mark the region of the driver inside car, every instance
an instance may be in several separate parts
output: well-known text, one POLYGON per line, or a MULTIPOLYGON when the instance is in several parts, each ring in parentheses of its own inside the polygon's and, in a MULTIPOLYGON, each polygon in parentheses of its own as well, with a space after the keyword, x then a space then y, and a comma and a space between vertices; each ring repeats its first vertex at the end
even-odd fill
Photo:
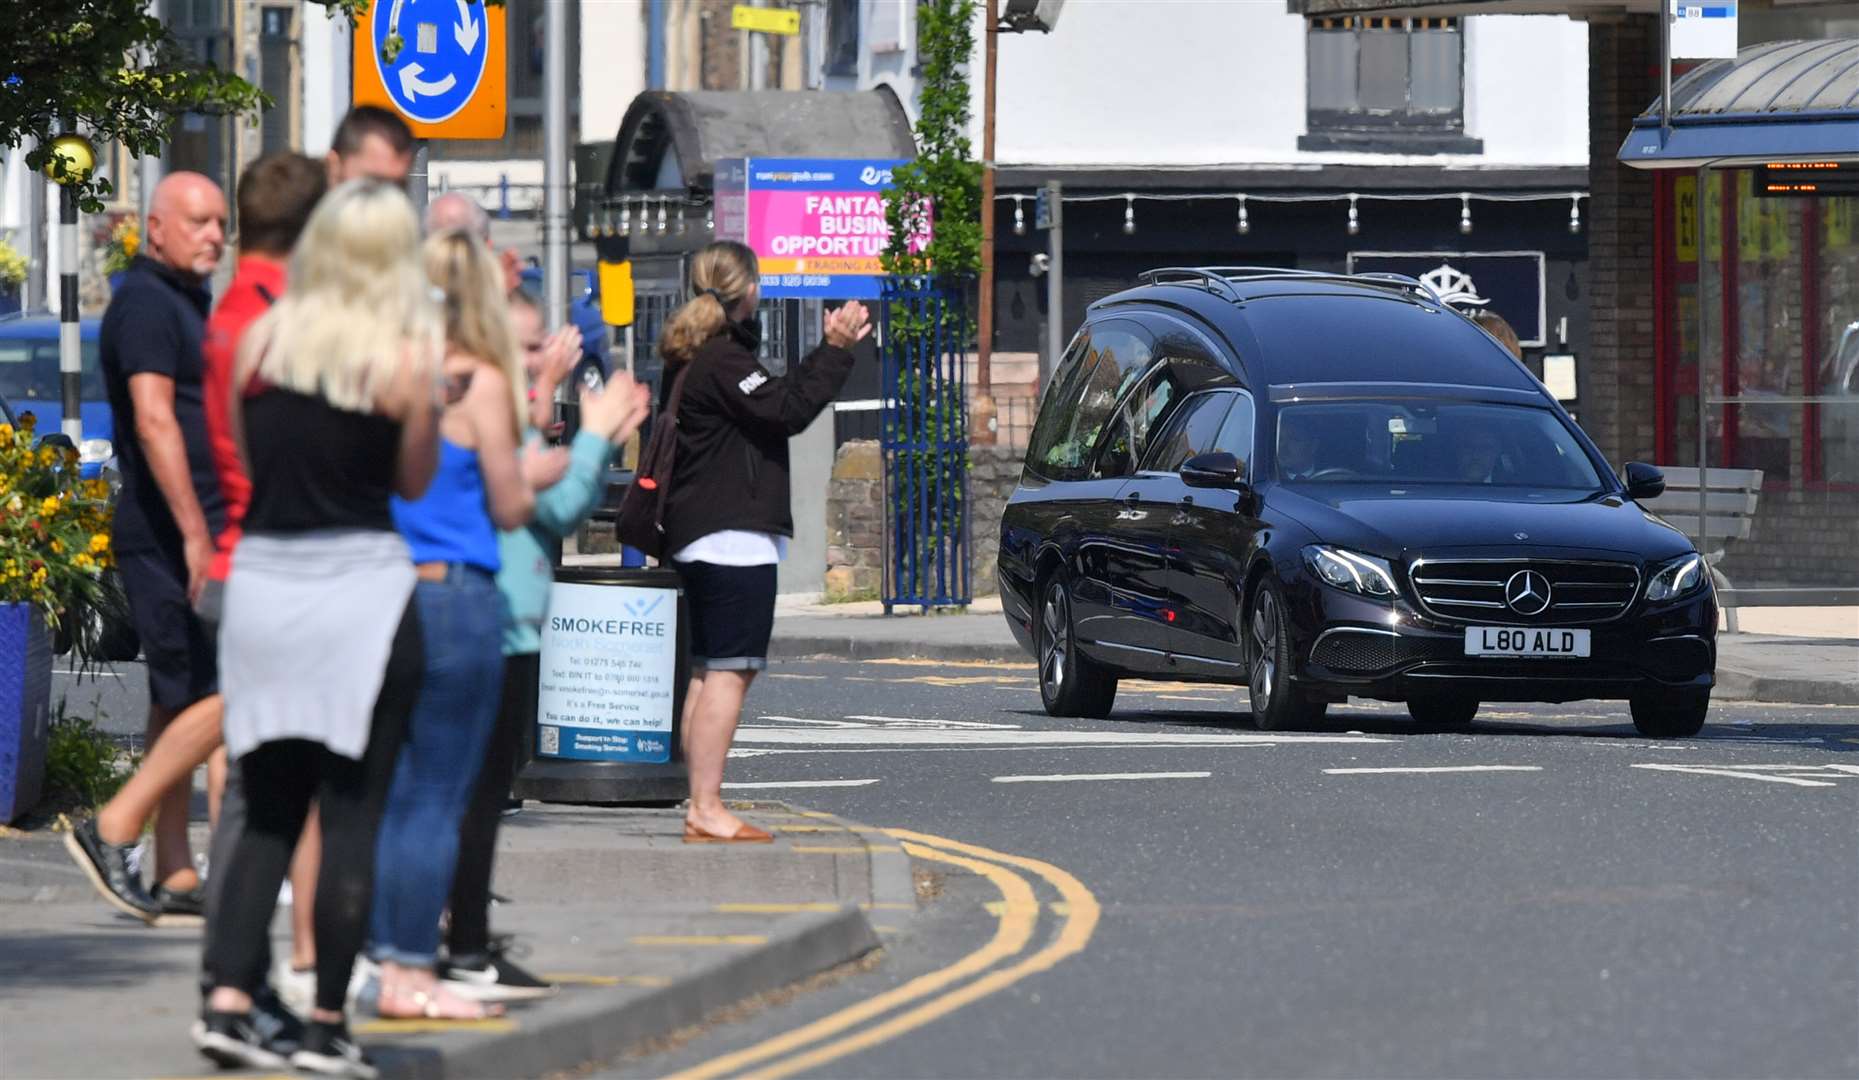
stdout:
POLYGON ((1495 483, 1503 445, 1496 431, 1482 424, 1470 426, 1458 441, 1456 447, 1456 478, 1461 482, 1486 484, 1495 483))
POLYGON ((1310 479, 1317 470, 1318 439, 1307 420, 1292 413, 1281 415, 1278 455, 1278 468, 1281 482, 1293 482, 1310 479))

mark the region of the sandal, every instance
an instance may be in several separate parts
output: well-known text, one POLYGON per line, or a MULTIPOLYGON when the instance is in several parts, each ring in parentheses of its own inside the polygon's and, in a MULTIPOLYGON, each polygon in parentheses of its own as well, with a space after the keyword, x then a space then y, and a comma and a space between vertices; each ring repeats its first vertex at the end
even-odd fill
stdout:
POLYGON ((501 1005, 471 1001, 437 988, 433 991, 389 991, 384 987, 377 1005, 377 1016, 387 1020, 444 1020, 469 1021, 498 1018, 506 1013, 501 1005), (404 1013, 386 1011, 386 1002, 391 998, 410 1001, 417 1007, 418 1012, 404 1013))
POLYGON ((711 833, 686 820, 684 828, 683 842, 688 844, 707 843, 772 843, 774 838, 772 834, 743 822, 734 833, 726 836, 711 833))

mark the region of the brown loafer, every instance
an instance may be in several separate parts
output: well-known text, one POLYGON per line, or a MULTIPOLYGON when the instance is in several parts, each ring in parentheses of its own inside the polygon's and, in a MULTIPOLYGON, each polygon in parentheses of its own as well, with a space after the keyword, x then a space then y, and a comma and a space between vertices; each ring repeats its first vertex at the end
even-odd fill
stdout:
POLYGON ((701 829, 687 821, 684 828, 683 842, 688 843, 772 843, 774 838, 772 834, 744 822, 732 835, 724 836, 711 833, 701 829))

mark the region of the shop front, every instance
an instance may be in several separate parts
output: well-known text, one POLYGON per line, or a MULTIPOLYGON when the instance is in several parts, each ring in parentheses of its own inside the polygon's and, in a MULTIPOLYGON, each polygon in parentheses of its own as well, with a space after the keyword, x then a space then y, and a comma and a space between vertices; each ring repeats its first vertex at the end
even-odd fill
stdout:
POLYGON ((1656 171, 1654 182, 1655 455, 1661 465, 1761 471, 1761 488, 1749 537, 1729 544, 1722 568, 1749 604, 1765 595, 1805 603, 1834 589, 1859 591, 1859 136, 1854 72, 1859 70, 1859 39, 1779 43, 1744 48, 1738 58, 1702 65, 1674 85, 1669 131, 1662 132, 1656 103, 1639 118, 1619 154, 1623 164, 1656 171))

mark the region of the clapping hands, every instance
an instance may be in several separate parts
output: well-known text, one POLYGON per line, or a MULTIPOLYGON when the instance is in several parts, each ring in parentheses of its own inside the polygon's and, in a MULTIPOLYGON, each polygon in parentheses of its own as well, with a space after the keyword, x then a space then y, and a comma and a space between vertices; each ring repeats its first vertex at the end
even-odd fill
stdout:
POLYGON ((862 303, 851 301, 825 316, 824 338, 828 344, 841 349, 849 349, 869 335, 872 329, 869 319, 869 312, 862 303))

